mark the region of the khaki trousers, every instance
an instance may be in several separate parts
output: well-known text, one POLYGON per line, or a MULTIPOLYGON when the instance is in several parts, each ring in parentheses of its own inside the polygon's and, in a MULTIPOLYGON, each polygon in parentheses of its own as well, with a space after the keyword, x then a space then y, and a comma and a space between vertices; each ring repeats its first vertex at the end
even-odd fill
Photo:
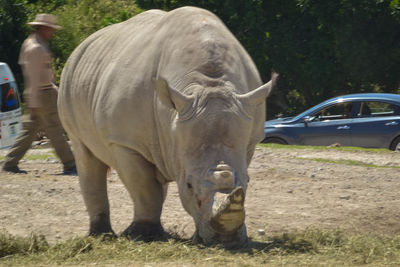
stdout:
POLYGON ((41 90, 40 95, 42 106, 39 111, 29 117, 29 120, 23 123, 23 128, 15 143, 7 155, 5 160, 4 167, 10 167, 17 166, 19 161, 21 160, 30 147, 37 135, 38 130, 41 129, 45 132, 57 154, 64 166, 64 171, 75 166, 74 158, 68 143, 65 138, 62 126, 58 116, 57 105, 57 97, 58 93, 56 89, 52 88, 53 89, 47 89, 41 90))

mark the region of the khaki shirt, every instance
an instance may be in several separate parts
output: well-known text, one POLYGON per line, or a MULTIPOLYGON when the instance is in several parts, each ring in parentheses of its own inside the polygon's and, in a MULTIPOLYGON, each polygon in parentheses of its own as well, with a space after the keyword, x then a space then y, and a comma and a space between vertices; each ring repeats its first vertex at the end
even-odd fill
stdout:
POLYGON ((34 108, 43 107, 39 96, 40 90, 52 88, 57 88, 53 83, 53 74, 51 68, 51 53, 46 42, 42 39, 36 33, 32 33, 24 42, 22 46, 19 58, 19 63, 21 66, 23 72, 25 84, 25 90, 24 95, 26 99, 27 105, 30 108, 34 108))

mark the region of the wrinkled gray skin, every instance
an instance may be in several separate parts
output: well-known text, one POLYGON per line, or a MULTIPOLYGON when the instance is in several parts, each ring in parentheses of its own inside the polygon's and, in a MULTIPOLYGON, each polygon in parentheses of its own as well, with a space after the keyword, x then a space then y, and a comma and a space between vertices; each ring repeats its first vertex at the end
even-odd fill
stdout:
POLYGON ((112 232, 109 215, 109 207, 106 184, 107 167, 115 168, 129 192, 134 204, 134 221, 122 234, 132 238, 155 239, 163 233, 160 218, 168 182, 176 181, 183 206, 194 219, 196 227, 195 240, 206 244, 221 243, 227 246, 241 246, 247 242, 244 206, 245 193, 249 179, 247 169, 257 143, 264 138, 263 127, 266 98, 274 84, 274 80, 263 86, 256 67, 244 49, 219 19, 207 10, 185 6, 170 12, 151 10, 136 16, 128 21, 105 28, 88 37, 71 55, 62 74, 58 103, 61 120, 71 140, 77 164, 81 188, 90 218, 90 234, 95 235, 112 232))

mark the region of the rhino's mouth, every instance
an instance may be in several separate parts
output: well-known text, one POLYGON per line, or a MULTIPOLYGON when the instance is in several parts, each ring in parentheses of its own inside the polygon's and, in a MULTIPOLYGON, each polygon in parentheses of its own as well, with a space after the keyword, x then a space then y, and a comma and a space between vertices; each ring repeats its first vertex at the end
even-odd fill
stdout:
POLYGON ((201 243, 207 245, 220 245, 227 249, 234 249, 241 248, 247 246, 248 242, 246 227, 244 223, 237 231, 229 234, 214 233, 208 236, 203 236, 201 233, 202 231, 198 229, 194 234, 192 239, 194 243, 201 243))
MULTIPOLYGON (((243 246, 247 240, 245 222, 245 211, 244 207, 245 195, 245 186, 241 184, 236 171, 229 165, 223 161, 219 161, 216 165, 212 167, 205 172, 205 181, 203 189, 203 193, 198 195, 194 194, 196 206, 192 215, 194 217, 196 225, 196 233, 193 239, 197 242, 208 244, 218 243, 230 247, 243 246)), ((193 178, 186 180, 188 189, 193 190, 192 182, 193 178)), ((193 177, 193 175, 187 177, 193 177)))

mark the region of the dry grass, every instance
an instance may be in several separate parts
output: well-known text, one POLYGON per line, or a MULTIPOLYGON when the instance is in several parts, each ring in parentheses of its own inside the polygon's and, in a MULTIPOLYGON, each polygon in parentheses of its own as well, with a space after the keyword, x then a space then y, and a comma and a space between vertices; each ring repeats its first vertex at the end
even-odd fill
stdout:
POLYGON ((308 230, 297 233, 287 233, 279 235, 254 239, 250 239, 249 247, 238 250, 227 250, 220 247, 207 247, 193 244, 189 241, 176 238, 171 238, 164 242, 153 242, 147 243, 130 241, 123 238, 111 239, 85 237, 72 239, 50 247, 43 237, 33 235, 26 238, 15 237, 5 233, 0 234, 0 265, 7 266, 48 266, 59 265, 80 266, 84 265, 117 266, 256 266, 264 265, 271 266, 336 266, 340 265, 349 266, 365 265, 374 266, 400 265, 400 236, 393 237, 361 235, 346 235, 339 231, 308 230))

